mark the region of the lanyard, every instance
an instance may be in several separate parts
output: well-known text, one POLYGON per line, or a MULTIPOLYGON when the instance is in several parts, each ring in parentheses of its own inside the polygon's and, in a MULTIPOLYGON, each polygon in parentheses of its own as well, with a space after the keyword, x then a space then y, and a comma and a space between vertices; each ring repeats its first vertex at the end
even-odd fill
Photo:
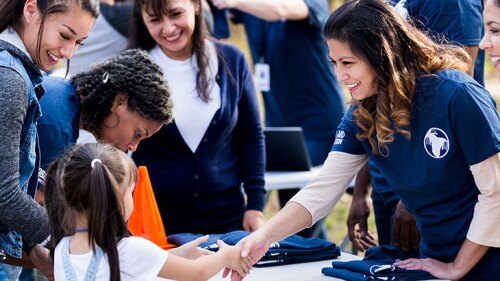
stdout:
MULTIPOLYGON (((77 279, 73 268, 71 264, 71 261, 69 253, 69 245, 71 238, 65 240, 62 250, 62 259, 65 276, 68 281, 77 281, 77 279)), ((85 281, 93 281, 95 278, 97 272, 98 266, 104 254, 100 247, 96 246, 95 251, 92 256, 92 258, 87 268, 86 274, 84 280, 85 281)))
POLYGON ((269 25, 273 23, 268 23, 267 21, 259 20, 260 25, 260 40, 258 48, 258 51, 259 61, 253 63, 265 63, 266 48, 267 38, 269 30, 269 25))

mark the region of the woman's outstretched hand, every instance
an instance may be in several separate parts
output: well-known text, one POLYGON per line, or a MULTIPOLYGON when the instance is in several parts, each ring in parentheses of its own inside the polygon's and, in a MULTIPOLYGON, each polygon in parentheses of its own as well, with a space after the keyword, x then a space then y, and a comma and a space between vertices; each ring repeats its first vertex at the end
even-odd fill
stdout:
MULTIPOLYGON (((258 230, 238 242, 237 246, 241 247, 242 251, 241 253, 243 260, 247 265, 250 268, 258 261, 262 258, 267 251, 271 243, 263 231, 258 230)), ((231 281, 240 281, 244 278, 237 272, 233 270, 226 268, 223 273, 223 278, 224 278, 231 274, 231 281)))

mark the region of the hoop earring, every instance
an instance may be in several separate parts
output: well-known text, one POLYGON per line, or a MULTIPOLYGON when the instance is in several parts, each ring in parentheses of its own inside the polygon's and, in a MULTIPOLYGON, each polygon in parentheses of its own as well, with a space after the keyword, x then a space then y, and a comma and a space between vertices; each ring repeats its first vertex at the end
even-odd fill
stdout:
MULTIPOLYGON (((120 119, 119 115, 115 112, 112 112, 113 116, 116 116, 116 120, 115 124, 111 126, 105 123, 107 122, 105 120, 103 125, 108 128, 116 128, 120 123, 120 119)), ((110 114, 109 116, 111 116, 110 114)))

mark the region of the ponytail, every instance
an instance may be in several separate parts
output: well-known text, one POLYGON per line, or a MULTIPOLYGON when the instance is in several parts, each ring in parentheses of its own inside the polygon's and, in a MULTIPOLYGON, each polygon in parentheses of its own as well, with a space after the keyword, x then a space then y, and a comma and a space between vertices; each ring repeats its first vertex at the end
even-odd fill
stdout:
POLYGON ((90 143, 75 146, 58 159, 52 163, 47 172, 46 185, 46 194, 47 210, 52 228, 51 252, 53 256, 55 246, 66 236, 75 235, 77 217, 83 215, 87 217, 88 227, 89 246, 93 248, 99 247, 106 253, 110 269, 110 281, 120 281, 120 268, 117 244, 122 238, 130 236, 126 223, 123 218, 124 209, 120 187, 129 186, 134 183, 137 177, 136 168, 129 156, 110 145, 95 143, 90 143))

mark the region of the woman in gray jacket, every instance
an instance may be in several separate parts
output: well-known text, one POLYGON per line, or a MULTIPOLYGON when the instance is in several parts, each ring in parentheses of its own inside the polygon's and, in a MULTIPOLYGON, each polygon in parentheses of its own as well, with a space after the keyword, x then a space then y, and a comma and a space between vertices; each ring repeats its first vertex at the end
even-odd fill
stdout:
MULTIPOLYGON (((0 109, 0 181, 0 254, 21 258, 23 249, 35 265, 50 278, 53 271, 47 250, 37 245, 47 239, 49 235, 48 219, 44 209, 25 193, 29 185, 37 185, 37 155, 36 150, 37 136, 35 123, 40 115, 38 100, 43 94, 41 70, 47 71, 62 59, 70 59, 75 50, 87 36, 98 14, 98 0, 48 0, 44 1, 28 0, 11 0, 0 3, 0 109)), ((3 264, 0 264, 0 280, 9 280, 3 264)), ((18 270, 9 278, 17 279, 18 270)))

